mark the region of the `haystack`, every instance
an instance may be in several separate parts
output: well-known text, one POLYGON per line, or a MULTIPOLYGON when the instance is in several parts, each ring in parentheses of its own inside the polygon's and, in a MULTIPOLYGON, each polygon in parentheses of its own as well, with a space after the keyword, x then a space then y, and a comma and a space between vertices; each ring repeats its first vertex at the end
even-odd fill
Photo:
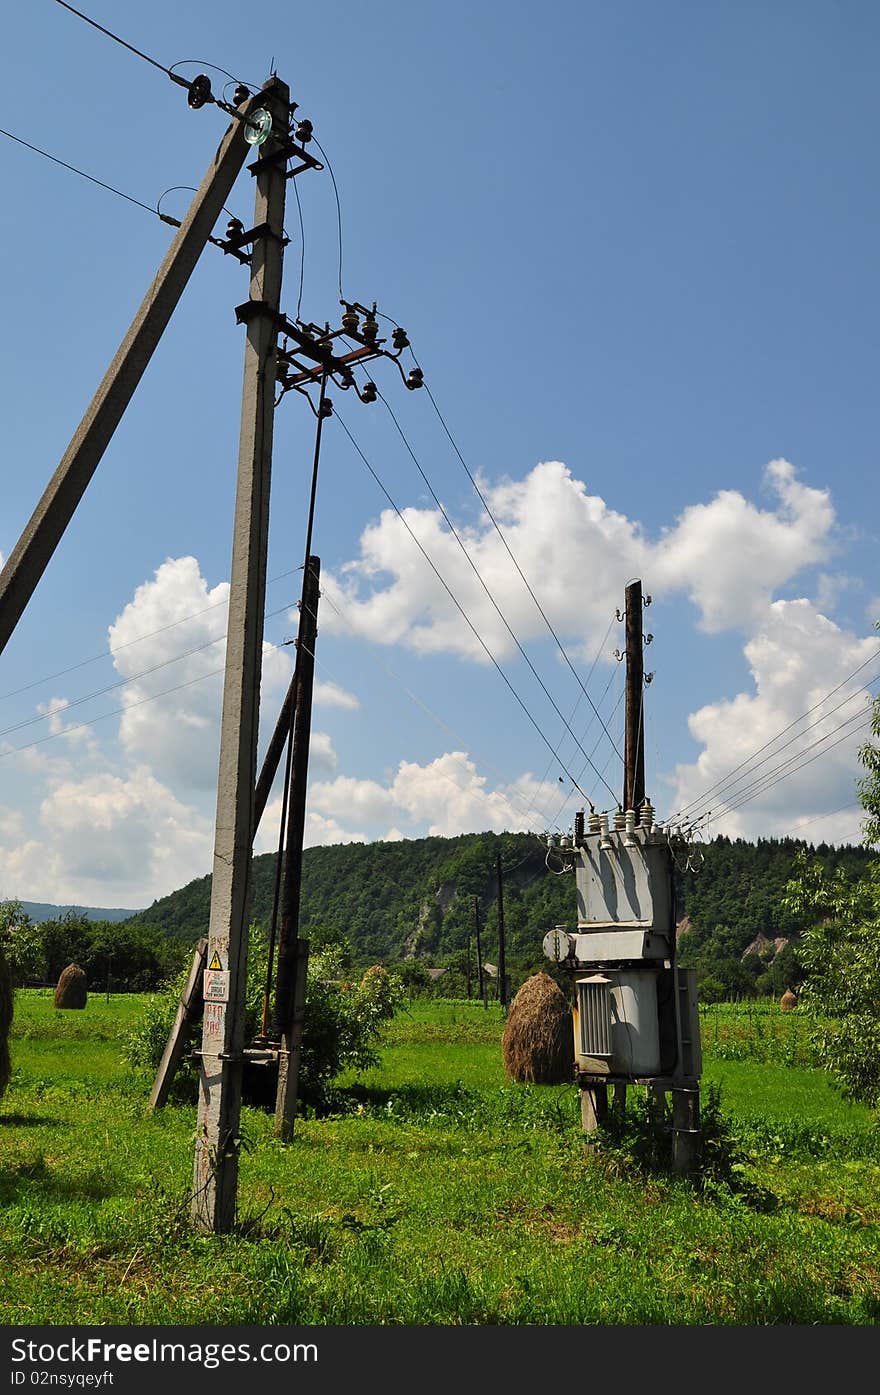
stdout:
POLYGON ((784 1012, 792 1011, 797 1005, 797 998, 794 992, 788 987, 780 998, 780 1010, 784 1012))
POLYGON ((87 998, 87 980, 84 972, 77 964, 70 964, 62 971, 57 984, 54 997, 54 1007, 61 1009, 85 1009, 87 998))
POLYGON ((0 953, 0 1099, 3 1096, 11 1075, 11 1065, 9 1047, 9 1038, 13 1015, 14 1001, 11 969, 5 959, 0 953))
POLYGON ((502 1052, 507 1076, 516 1081, 543 1084, 557 1084, 571 1081, 573 1074, 573 1044, 571 1011, 564 994, 549 975, 541 971, 525 981, 514 998, 509 1010, 502 1038, 502 1052))

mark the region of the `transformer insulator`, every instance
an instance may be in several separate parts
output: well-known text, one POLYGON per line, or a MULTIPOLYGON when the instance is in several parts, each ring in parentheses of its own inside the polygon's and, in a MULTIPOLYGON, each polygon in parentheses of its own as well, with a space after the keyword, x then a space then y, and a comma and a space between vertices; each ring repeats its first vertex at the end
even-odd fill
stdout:
POLYGON ((622 831, 625 827, 625 815, 623 810, 619 807, 615 810, 614 817, 614 821, 613 826, 615 831, 622 831))
POLYGON ((641 828, 650 829, 653 827, 654 819, 654 808, 649 799, 645 798, 639 813, 639 824, 641 828))
POLYGON ((357 333, 359 321, 357 312, 347 307, 341 318, 341 325, 344 331, 350 334, 357 333))
POLYGON ((197 110, 212 100, 212 95, 210 79, 204 74, 199 74, 192 81, 189 86, 187 101, 190 108, 197 110))
POLYGON ((371 343, 375 342, 378 336, 379 328, 374 312, 370 312, 364 319, 361 329, 361 334, 364 339, 371 343))
POLYGON ((589 834, 598 834, 601 830, 601 818, 599 814, 593 811, 589 816, 588 827, 589 834))

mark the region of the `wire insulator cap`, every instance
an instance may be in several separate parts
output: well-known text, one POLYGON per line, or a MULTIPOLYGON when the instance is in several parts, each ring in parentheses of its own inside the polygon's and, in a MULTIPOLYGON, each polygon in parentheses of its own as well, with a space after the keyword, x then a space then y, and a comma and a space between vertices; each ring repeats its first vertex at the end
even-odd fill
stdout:
POLYGON ((199 74, 190 83, 187 97, 187 101, 190 108, 195 110, 199 109, 207 103, 213 101, 213 97, 210 80, 206 74, 199 74))
POLYGON ((414 390, 422 387, 424 383, 423 371, 416 367, 411 370, 406 380, 406 385, 409 389, 414 390))
POLYGON ((347 306, 341 318, 341 327, 348 333, 357 333, 359 321, 357 312, 350 306, 347 306))
POLYGON ((393 347, 399 351, 409 346, 410 342, 405 330, 399 326, 394 329, 392 336, 393 347))
POLYGON ((231 216, 226 228, 226 234, 227 240, 234 241, 241 237, 244 231, 244 225, 241 220, 231 216))
POLYGON ((378 335, 379 329, 378 322, 375 317, 375 304, 373 310, 365 316, 361 329, 361 334, 364 339, 371 343, 375 342, 378 335))
POLYGON ((319 416, 323 418, 329 418, 333 412, 333 404, 330 398, 325 397, 320 404, 319 412, 319 416))
POLYGON ((375 383, 371 381, 367 381, 364 386, 361 392, 361 400, 365 403, 374 403, 377 399, 377 388, 375 383))
POLYGON ((234 106, 240 106, 252 95, 249 88, 243 84, 239 84, 234 88, 233 99, 234 106))
POLYGON ((305 145, 312 139, 313 133, 313 125, 310 120, 304 118, 298 122, 295 131, 296 137, 300 144, 305 145))

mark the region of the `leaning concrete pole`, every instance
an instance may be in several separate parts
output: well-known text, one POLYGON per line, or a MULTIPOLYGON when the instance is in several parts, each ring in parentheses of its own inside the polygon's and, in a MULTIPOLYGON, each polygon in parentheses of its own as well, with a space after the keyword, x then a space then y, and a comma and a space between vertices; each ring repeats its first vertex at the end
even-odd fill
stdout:
MULTIPOLYGON (((70 521, 130 401, 220 215, 249 150, 241 120, 233 120, 152 283, 69 446, 0 575, 0 653, 4 649, 70 521)), ((262 105, 262 100, 255 96, 238 109, 244 116, 262 105)))
POLYGON ((249 304, 238 311, 247 324, 237 493, 235 509, 211 899, 192 1209, 193 1223, 206 1231, 227 1231, 234 1225, 238 1175, 238 1139, 245 1033, 244 1014, 248 945, 245 918, 253 834, 260 681, 275 386, 275 357, 282 274, 286 165, 284 158, 272 159, 288 135, 289 89, 275 77, 262 88, 262 102, 273 118, 273 134, 258 152, 254 228, 263 231, 253 244, 249 304))

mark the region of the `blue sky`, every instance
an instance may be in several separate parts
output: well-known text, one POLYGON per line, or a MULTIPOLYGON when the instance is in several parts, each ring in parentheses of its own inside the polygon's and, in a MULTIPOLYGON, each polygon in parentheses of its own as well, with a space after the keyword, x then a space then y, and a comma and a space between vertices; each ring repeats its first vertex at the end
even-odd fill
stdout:
MULTIPOLYGON (((633 575, 653 597, 646 717, 648 788, 660 814, 714 811, 700 829, 753 837, 801 829, 815 841, 859 838, 854 788, 862 711, 880 676, 874 499, 877 429, 877 7, 866 3, 682 4, 378 4, 290 11, 156 0, 149 8, 104 4, 87 12, 166 65, 195 56, 189 76, 212 63, 257 84, 275 63, 332 161, 343 209, 343 290, 404 323, 442 414, 573 663, 589 690, 619 745, 621 626, 608 626, 633 575), (753 799, 745 782, 712 788, 766 743, 754 780, 804 766, 753 799)), ((241 385, 242 339, 232 308, 247 296, 246 270, 209 247, 122 424, 0 663, 0 896, 137 907, 210 869, 222 644, 177 657, 223 635, 241 385)), ((571 774, 601 808, 611 801, 501 627, 380 403, 368 408, 337 391, 338 410, 558 754, 555 761, 428 570, 335 421, 326 430, 315 537, 324 577, 308 839, 315 843, 506 827, 567 827, 580 800, 571 774)), ((0 489, 0 555, 8 556, 149 284, 172 234, 158 219, 0 137, 0 278, 7 331, 1 344, 4 444, 0 489)), ((152 206, 170 185, 197 185, 226 125, 216 107, 190 112, 179 87, 48 0, 9 14, 1 126, 152 206)), ((621 765, 556 648, 423 393, 406 393, 390 367, 376 378, 480 572, 583 747, 616 791, 621 765)), ((264 711, 272 726, 289 670, 314 420, 292 393, 277 413, 267 605, 264 711)), ((339 272, 334 188, 326 172, 298 178, 305 224, 303 318, 337 322, 339 272)), ((290 187, 284 304, 295 314, 300 274, 299 222, 290 187)), ((249 226, 253 187, 244 172, 228 205, 249 226)), ((275 846, 277 809, 270 805, 258 847, 275 846)), ((161 208, 180 217, 191 195, 175 191, 161 208)))

